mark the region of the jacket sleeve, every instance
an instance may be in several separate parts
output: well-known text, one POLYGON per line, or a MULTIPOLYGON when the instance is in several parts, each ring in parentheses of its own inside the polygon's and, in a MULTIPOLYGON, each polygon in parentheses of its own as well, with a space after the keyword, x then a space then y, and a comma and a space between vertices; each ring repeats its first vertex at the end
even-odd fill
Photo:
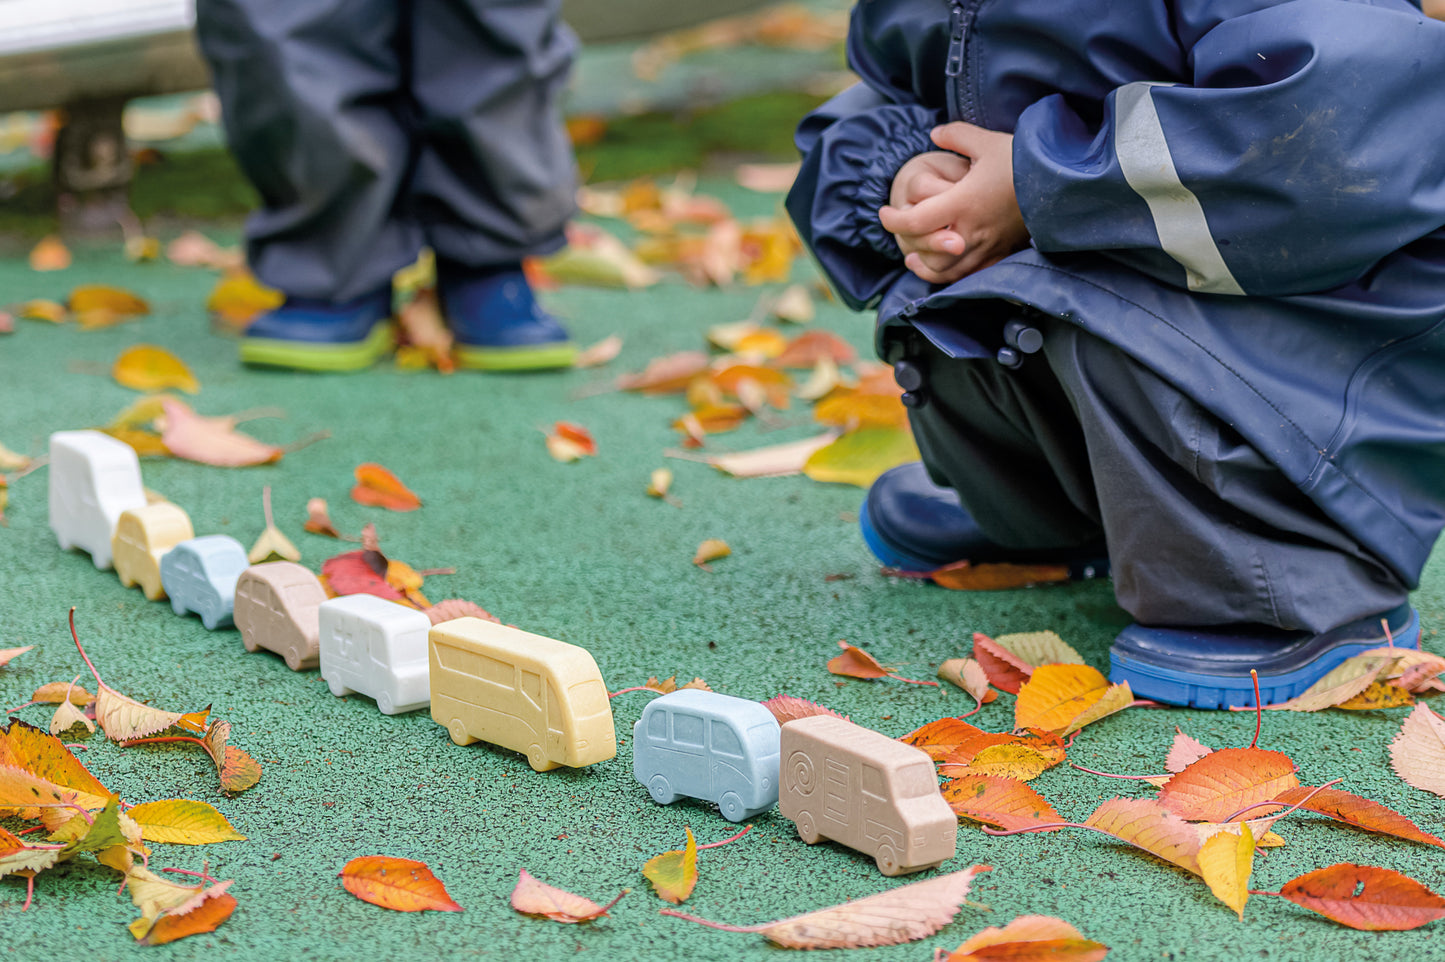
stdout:
MULTIPOLYGON (((1178 23, 1193 74, 1188 83, 1130 83, 1108 94, 1102 114, 1091 117, 1057 94, 1027 107, 1014 130, 1014 178, 1021 209, 1036 246, 1045 252, 1102 251, 1179 288, 1218 294, 1281 295, 1329 289, 1358 279, 1383 257, 1445 225, 1445 150, 1441 150, 1440 125, 1445 115, 1445 26, 1404 8, 1336 0, 1293 0, 1216 23, 1192 14, 1190 0, 1180 0, 1178 23)), ((1201 12, 1221 5, 1197 0, 1201 12)))

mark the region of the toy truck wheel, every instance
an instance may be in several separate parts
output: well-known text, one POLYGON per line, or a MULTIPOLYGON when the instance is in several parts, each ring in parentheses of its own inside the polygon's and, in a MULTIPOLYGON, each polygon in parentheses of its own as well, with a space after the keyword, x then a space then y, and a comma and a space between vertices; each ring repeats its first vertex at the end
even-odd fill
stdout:
POLYGON ((884 843, 877 851, 875 859, 879 871, 886 876, 892 877, 902 874, 902 869, 898 862, 896 854, 891 845, 884 843))
POLYGON ((537 772, 544 772, 558 767, 557 763, 550 761, 545 754, 540 744, 535 744, 527 750, 527 759, 530 766, 537 772))
POLYGON ((202 613, 201 618, 203 626, 209 631, 214 630, 218 627, 219 619, 213 615, 206 613, 202 613))
POLYGON ((332 694, 337 697, 342 697, 350 693, 350 690, 337 680, 333 679, 328 679, 328 686, 332 694))
POLYGON ((171 601, 171 606, 174 613, 178 616, 183 617, 188 614, 187 610, 183 604, 179 600, 172 598, 171 601))
POLYGON ((125 574, 117 571, 117 575, 123 588, 129 589, 135 586, 136 582, 125 574))
POLYGON ((390 695, 386 692, 382 692, 376 696, 376 702, 380 712, 387 715, 391 715, 395 713, 395 705, 390 695))
POLYGON ((243 646, 248 653, 254 653, 258 651, 260 646, 249 634, 243 632, 242 636, 243 646))
POLYGON ((724 818, 736 823, 746 817, 747 813, 739 795, 734 792, 728 792, 723 795, 719 801, 719 809, 724 818))
POLYGON ((453 743, 460 746, 468 745, 476 741, 468 732, 461 719, 454 717, 447 726, 448 735, 453 743))
POLYGON ((805 843, 811 845, 818 843, 822 837, 818 832, 811 813, 802 812, 795 821, 795 825, 800 838, 805 843))
POLYGON ((677 796, 671 789, 670 784, 664 775, 656 774, 649 781, 647 786, 650 795, 657 804, 666 805, 676 800, 677 796))
POLYGON ((302 670, 303 664, 303 660, 299 653, 295 651, 291 651, 283 657, 288 668, 294 672, 302 670))

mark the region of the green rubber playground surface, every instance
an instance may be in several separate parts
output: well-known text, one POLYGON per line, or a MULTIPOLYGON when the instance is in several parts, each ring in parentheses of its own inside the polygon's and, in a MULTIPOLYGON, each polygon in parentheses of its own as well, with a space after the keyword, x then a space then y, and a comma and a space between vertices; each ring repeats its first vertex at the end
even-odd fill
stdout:
MULTIPOLYGON (((374 521, 385 553, 418 568, 456 568, 426 580, 429 598, 466 597, 520 628, 589 648, 611 690, 674 674, 753 700, 785 693, 819 702, 892 736, 973 706, 961 690, 841 679, 824 668, 844 638, 912 677, 931 677, 940 661, 968 653, 972 634, 1054 629, 1101 670, 1113 635, 1127 622, 1106 582, 972 595, 882 577, 856 533, 861 489, 793 478, 735 480, 701 464, 663 459, 684 402, 594 389, 664 353, 701 347, 706 326, 747 317, 765 288, 697 290, 674 278, 641 293, 566 287, 543 297, 583 346, 620 333, 623 352, 607 369, 540 374, 399 372, 389 361, 366 373, 328 376, 240 368, 234 342, 212 332, 202 305, 216 278, 203 269, 126 262, 114 244, 75 248, 76 264, 61 273, 32 273, 20 252, 0 259, 0 303, 65 296, 78 283, 114 283, 150 299, 152 316, 98 332, 26 321, 0 340, 0 444, 39 455, 52 431, 102 425, 138 396, 107 376, 112 360, 133 343, 162 344, 191 366, 203 388, 190 402, 203 415, 272 408, 285 416, 248 421, 246 431, 283 446, 325 431, 330 435, 267 466, 230 470, 163 458, 142 461, 145 484, 188 510, 197 534, 230 533, 248 546, 262 533, 261 488, 271 485, 277 521, 311 567, 352 546, 301 531, 307 499, 324 496, 343 532, 374 521), (390 466, 425 502, 419 511, 401 515, 351 502, 352 468, 370 460, 390 466), (597 438, 598 456, 563 465, 547 455, 541 431, 559 419, 581 423, 597 438), (650 470, 671 466, 678 507, 644 496, 650 470), (702 539, 724 538, 734 553, 702 571, 690 559, 702 539)), ((532 772, 521 755, 483 746, 455 747, 424 711, 388 718, 365 696, 332 697, 316 671, 290 672, 277 656, 244 653, 236 631, 208 631, 57 546, 47 526, 44 469, 14 482, 0 543, 0 647, 37 646, 0 671, 0 705, 20 705, 38 685, 86 672, 64 625, 72 605, 86 650, 112 688, 170 710, 205 707, 233 725, 232 742, 262 762, 261 782, 233 799, 220 795, 210 760, 189 747, 118 747, 97 734, 77 756, 128 803, 185 796, 214 803, 247 839, 203 847, 154 844, 150 867, 202 868, 229 880, 240 906, 219 930, 155 949, 138 948, 124 927, 137 915, 115 872, 83 855, 37 877, 35 904, 23 914, 24 879, 0 879, 0 943, 7 959, 448 959, 765 960, 783 957, 759 936, 713 931, 665 916, 639 869, 650 856, 682 846, 686 825, 703 845, 736 829, 701 802, 657 807, 631 775, 631 727, 650 695, 624 694, 612 702, 621 743, 616 759, 581 771, 532 772), (376 853, 426 861, 465 912, 404 914, 367 905, 344 891, 335 875, 350 858, 376 853), (601 903, 632 888, 606 919, 579 927, 518 916, 506 903, 520 870, 601 903)), ((835 952, 840 959, 919 960, 1023 914, 1058 915, 1122 960, 1445 959, 1445 928, 1402 933, 1356 933, 1277 898, 1253 897, 1241 922, 1196 876, 1082 830, 994 839, 965 823, 948 870, 990 864, 954 923, 919 944, 835 952)), ((911 880, 882 878, 871 859, 829 843, 809 848, 774 811, 737 842, 699 854, 700 881, 683 910, 729 924, 764 922, 866 896, 911 880)), ((1445 826, 1445 802, 1400 781, 1388 768, 1388 746, 1408 709, 1266 715, 1260 746, 1289 753, 1306 785, 1343 777, 1341 788, 1381 801, 1437 835, 1445 826)), ((1297 814, 1276 827, 1289 844, 1257 854, 1251 887, 1270 890, 1303 873, 1345 860, 1392 868, 1445 890, 1445 852, 1297 814)), ((1249 745, 1254 715, 1178 710, 1130 710, 1084 729, 1069 759, 1104 772, 1159 773, 1177 726, 1213 748, 1249 745)), ((1105 780, 1061 766, 1031 782, 1067 819, 1082 820, 1106 797, 1150 797, 1146 784, 1105 780)), ((1437 552, 1417 597, 1426 648, 1445 649, 1445 553, 1437 552)), ((709 442, 718 451, 804 438, 817 430, 800 408, 771 431, 752 425, 709 442)), ((778 200, 705 177, 699 189, 722 197, 740 217, 771 214, 778 200)), ((868 351, 871 320, 824 304, 816 321, 868 351)), ((970 720, 994 732, 1011 727, 1014 698, 1004 695, 970 720)), ((16 716, 43 727, 50 709, 34 706, 16 716)), ((207 226, 217 239, 235 240, 234 220, 207 226)), ((800 259, 793 279, 813 280, 813 267, 800 259)))

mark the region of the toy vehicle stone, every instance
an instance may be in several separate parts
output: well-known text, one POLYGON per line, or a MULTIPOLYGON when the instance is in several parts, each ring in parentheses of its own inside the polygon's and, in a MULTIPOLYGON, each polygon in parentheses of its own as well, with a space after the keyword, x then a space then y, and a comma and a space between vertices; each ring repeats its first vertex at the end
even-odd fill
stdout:
POLYGON ((446 728, 453 742, 463 746, 479 740, 524 753, 533 769, 540 772, 561 766, 580 767, 610 759, 616 755, 615 727, 606 689, 592 655, 583 648, 473 617, 450 620, 430 628, 429 652, 432 720, 446 728))
POLYGON ((226 535, 209 535, 181 542, 163 556, 160 567, 163 587, 176 614, 196 613, 208 630, 231 624, 236 584, 241 574, 249 564, 245 548, 235 539, 226 535))
POLYGON ((669 804, 681 795, 717 803, 722 816, 735 823, 769 810, 778 800, 780 728, 775 716, 760 703, 710 691, 679 690, 654 699, 646 707, 633 729, 633 773, 658 804, 669 804))
POLYGON ((262 648, 280 655, 294 672, 319 666, 319 607, 328 597, 316 576, 303 566, 286 560, 249 566, 237 582, 233 617, 247 651, 254 652, 262 648))
POLYGON ((55 432, 49 438, 49 524, 63 550, 81 548, 89 553, 96 568, 104 571, 112 565, 112 538, 121 514, 127 510, 141 508, 147 504, 136 452, 128 445, 97 430, 55 432))
POLYGON ((318 608, 320 670, 332 693, 339 697, 355 692, 374 698, 381 713, 389 715, 412 711, 426 706, 431 698, 428 679, 427 631, 432 627, 426 613, 370 595, 360 594, 326 600, 318 608))
POLYGON ((111 544, 113 565, 122 585, 127 588, 139 584, 148 600, 159 600, 165 597, 160 568, 161 559, 175 545, 195 537, 190 518, 184 510, 173 504, 163 502, 129 510, 120 515, 111 544))
POLYGON ((925 752, 835 716, 818 715, 791 721, 782 727, 780 813, 795 822, 800 839, 811 845, 826 837, 874 857, 883 875, 894 876, 936 867, 956 853, 957 818, 941 794, 933 764, 925 752))

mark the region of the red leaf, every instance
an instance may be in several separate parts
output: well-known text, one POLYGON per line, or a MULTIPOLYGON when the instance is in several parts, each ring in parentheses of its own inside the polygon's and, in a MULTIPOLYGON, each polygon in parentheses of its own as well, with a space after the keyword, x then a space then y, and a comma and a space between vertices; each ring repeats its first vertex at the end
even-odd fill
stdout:
POLYGON ((1034 667, 1024 662, 982 633, 974 633, 973 656, 983 668, 991 685, 1006 692, 1017 695, 1032 673, 1034 667))
POLYGON ((761 703, 766 708, 774 715, 780 725, 797 719, 814 715, 829 715, 846 719, 847 717, 810 701, 785 694, 780 694, 761 703))
POLYGON ((1414 929, 1445 916, 1445 900, 1420 883, 1395 871, 1378 867, 1341 863, 1300 876, 1285 884, 1278 894, 1294 903, 1354 929, 1373 931, 1414 929))
POLYGON ((969 775, 946 782, 942 787, 942 795, 959 817, 992 824, 1006 831, 1061 821, 1060 816, 1044 798, 1024 783, 1015 779, 989 775, 969 775))
POLYGON ((947 717, 927 724, 902 736, 898 740, 923 750, 936 762, 942 761, 965 743, 988 733, 958 718, 947 717))
POLYGON ((392 601, 402 600, 405 595, 386 581, 384 575, 377 573, 368 560, 368 553, 364 550, 354 550, 329 559, 322 564, 322 574, 335 595, 370 594, 392 601))
POLYGON ((450 898, 443 885, 423 862, 379 855, 354 858, 348 862, 339 874, 347 891, 364 901, 389 909, 411 912, 427 910, 454 912, 463 911, 462 907, 450 898))
POLYGON ((373 463, 364 463, 355 469, 356 484, 351 491, 351 497, 360 504, 383 507, 393 511, 406 512, 418 509, 421 505, 420 499, 391 472, 383 466, 373 463))
POLYGON ((1375 801, 1346 792, 1327 788, 1319 789, 1301 786, 1281 791, 1274 799, 1286 805, 1300 804, 1304 808, 1365 830, 1389 835, 1438 847, 1445 848, 1445 842, 1421 829, 1404 816, 1375 801))

